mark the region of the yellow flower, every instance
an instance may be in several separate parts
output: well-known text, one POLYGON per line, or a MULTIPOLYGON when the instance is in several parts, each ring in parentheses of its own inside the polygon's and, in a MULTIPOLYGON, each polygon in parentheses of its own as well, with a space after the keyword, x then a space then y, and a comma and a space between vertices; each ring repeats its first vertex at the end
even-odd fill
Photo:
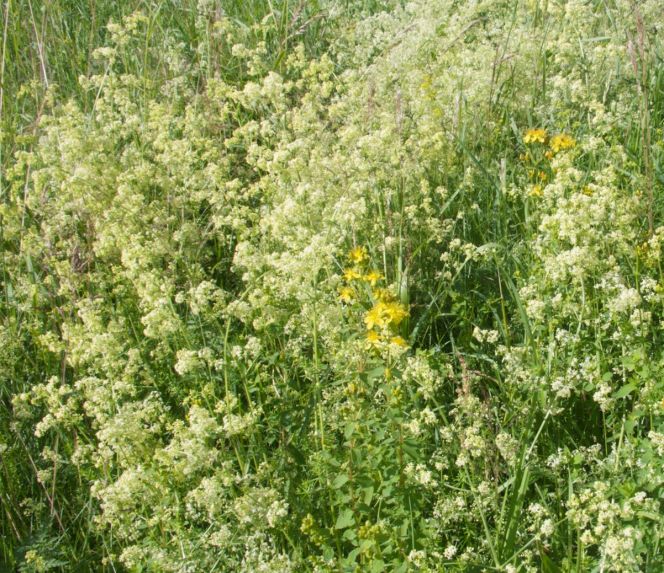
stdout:
POLYGON ((352 248, 348 254, 348 257, 351 262, 355 264, 360 264, 368 260, 368 255, 366 249, 363 247, 360 246, 352 248))
POLYGON ((378 272, 374 270, 370 271, 370 272, 363 276, 363 280, 367 282, 369 282, 372 287, 376 285, 377 282, 383 278, 381 274, 378 272))
POLYGON ((350 395, 355 394, 359 389, 357 385, 353 382, 352 382, 350 383, 349 383, 346 389, 346 393, 350 395))
POLYGON ((353 301, 355 293, 352 287, 346 286, 339 289, 339 297, 342 302, 349 303, 353 301))
POLYGON ((373 308, 369 310, 365 316, 364 321, 368 330, 378 327, 386 327, 390 325, 396 326, 401 323, 404 318, 408 316, 408 310, 401 304, 397 302, 385 302, 379 301, 373 308))
POLYGON ((550 142, 550 146, 554 153, 575 147, 576 141, 570 136, 566 134, 562 133, 556 135, 551 138, 550 142))
POLYGON ((405 348, 409 347, 406 341, 403 337, 399 336, 395 336, 390 339, 391 343, 401 347, 405 348))
POLYGON ((543 194, 543 190, 541 185, 537 184, 535 186, 534 184, 529 194, 530 196, 535 197, 541 197, 543 194))
POLYGON ((390 323, 396 326, 400 324, 404 318, 406 318, 409 314, 408 309, 403 305, 397 302, 393 302, 385 304, 385 313, 388 318, 390 323))
POLYGON ((362 278, 362 274, 356 270, 354 269, 345 269, 344 272, 344 279, 349 282, 353 280, 357 280, 362 278))
POLYGON ((371 330, 375 327, 383 327, 389 325, 389 320, 385 313, 385 303, 379 302, 371 309, 366 313, 364 320, 367 330, 371 330))
POLYGON ((391 325, 398 326, 404 318, 408 317, 408 309, 403 305, 397 302, 386 302, 380 301, 375 304, 372 309, 368 311, 364 318, 364 322, 367 326, 367 330, 370 330, 377 326, 380 328, 391 325))
POLYGON ((379 288, 371 290, 375 299, 382 302, 388 302, 393 300, 394 298, 393 294, 389 290, 385 288, 379 288))
POLYGON ((542 128, 537 128, 535 129, 530 129, 525 132, 523 139, 525 144, 536 143, 540 143, 545 144, 548 136, 546 130, 542 128))
POLYGON ((381 337, 376 331, 372 330, 368 331, 366 336, 367 344, 370 346, 375 346, 381 341, 381 337))
POLYGON ((637 256, 642 257, 646 257, 648 254, 649 249, 649 245, 648 242, 645 242, 640 245, 636 245, 636 252, 637 256))

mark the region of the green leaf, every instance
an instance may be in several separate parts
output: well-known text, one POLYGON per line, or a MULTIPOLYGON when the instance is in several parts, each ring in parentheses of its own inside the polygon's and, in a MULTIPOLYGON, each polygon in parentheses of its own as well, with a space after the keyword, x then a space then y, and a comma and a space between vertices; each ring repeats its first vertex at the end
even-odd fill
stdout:
POLYGON ((382 560, 378 559, 372 561, 369 568, 370 573, 380 573, 385 570, 385 564, 382 560))
POLYGON ((408 441, 404 441, 402 445, 403 450, 407 456, 414 460, 419 460, 420 456, 419 453, 419 449, 418 445, 413 443, 409 443, 408 441))
POLYGON ((614 393, 613 398, 618 399, 623 398, 627 396, 636 389, 636 384, 630 383, 623 386, 618 390, 614 393))
POLYGON ((349 528, 343 531, 342 538, 343 540, 348 541, 355 546, 357 545, 357 535, 355 530, 351 528, 349 528))
POLYGON ((373 539, 365 539, 360 542, 359 547, 360 552, 365 553, 373 546, 374 546, 375 542, 373 539))
POLYGON ((661 515, 652 512, 644 511, 639 511, 636 515, 641 518, 648 519, 652 520, 657 522, 661 520, 661 515))
POLYGON ((383 366, 379 366, 377 367, 372 369, 367 372, 367 378, 369 381, 379 377, 384 376, 383 375, 385 371, 385 367, 383 366))
POLYGON ((350 509, 346 509, 341 511, 336 521, 335 528, 338 529, 345 529, 354 525, 354 520, 353 511, 350 509))
POLYGON ((333 486, 336 490, 340 488, 347 483, 349 479, 347 474, 340 474, 335 478, 333 482, 333 486))
POLYGON ((406 573, 408 570, 408 562, 404 562, 400 564, 398 568, 394 569, 394 573, 406 573))
POLYGON ((348 555, 347 559, 345 560, 347 564, 354 564, 361 551, 360 548, 356 548, 351 551, 348 555))
POLYGON ((349 422, 345 425, 344 432, 344 437, 349 440, 351 436, 352 436, 356 429, 357 425, 355 422, 349 422))

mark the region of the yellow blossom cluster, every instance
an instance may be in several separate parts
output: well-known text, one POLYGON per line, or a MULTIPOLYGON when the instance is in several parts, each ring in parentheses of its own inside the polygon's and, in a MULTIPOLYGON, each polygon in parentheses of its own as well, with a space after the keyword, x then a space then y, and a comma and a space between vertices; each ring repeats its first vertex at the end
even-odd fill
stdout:
POLYGON ((355 269, 351 268, 347 269, 345 269, 344 272, 343 276, 346 281, 349 282, 362 279, 362 273, 355 269))
POLYGON ((384 341, 405 348, 409 347, 406 341, 402 336, 397 335, 394 331, 409 314, 407 307, 397 301, 389 289, 377 285, 384 277, 378 270, 368 268, 369 256, 365 247, 358 246, 351 249, 347 254, 347 258, 354 266, 344 269, 343 274, 345 284, 339 288, 339 298, 343 303, 350 304, 355 303, 358 297, 357 283, 367 283, 371 288, 371 296, 374 302, 372 307, 365 313, 364 320, 367 329, 366 340, 368 347, 375 347, 384 341))
POLYGON ((524 135, 524 143, 528 144, 535 143, 540 143, 545 144, 547 140, 548 136, 547 131, 542 128, 534 128, 526 131, 524 135))
POLYGON ((543 192, 542 185, 538 184, 534 184, 529 194, 529 195, 535 197, 539 197, 543 195, 543 192))
POLYGON ((533 128, 525 131, 523 138, 524 144, 549 144, 550 149, 544 154, 549 160, 557 153, 561 151, 574 148, 576 144, 575 139, 566 133, 561 133, 554 135, 549 138, 548 132, 543 128, 533 128))
POLYGON ((362 264, 368 260, 368 254, 366 248, 361 246, 357 246, 350 250, 348 257, 351 262, 355 264, 362 264))
POLYGON ((551 150, 555 153, 575 147, 576 142, 570 135, 563 133, 555 135, 551 138, 550 143, 551 150))
POLYGON ((398 327, 409 314, 407 307, 395 300, 391 295, 387 289, 374 289, 372 293, 376 301, 372 308, 367 311, 364 318, 364 322, 367 329, 366 339, 367 343, 370 347, 376 347, 379 343, 388 341, 393 344, 403 348, 409 347, 406 341, 403 337, 394 334, 394 330, 398 327))
POLYGON ((349 286, 344 286, 339 289, 339 297, 342 302, 347 303, 352 303, 355 296, 355 292, 353 288, 349 286))
POLYGON ((346 304, 356 301, 356 292, 352 282, 359 281, 367 283, 373 288, 384 276, 378 271, 374 269, 367 269, 366 267, 369 260, 369 256, 365 247, 361 246, 353 247, 348 253, 347 258, 354 266, 344 269, 343 274, 343 278, 347 284, 343 286, 339 289, 339 299, 346 304))
MULTIPOLYGON (((533 128, 525 131, 523 135, 523 140, 525 144, 541 144, 548 145, 543 157, 550 161, 554 158, 556 154, 562 151, 574 148, 576 144, 575 138, 565 133, 559 133, 550 137, 547 130, 543 128, 533 128)), ((532 185, 528 195, 532 197, 539 197, 543 196, 543 183, 546 183, 549 177, 546 171, 532 168, 528 172, 532 185)), ((539 161, 534 158, 530 151, 519 155, 520 160, 525 161, 533 161, 536 165, 539 161)))
POLYGON ((366 314, 364 320, 368 331, 377 328, 386 328, 392 326, 398 326, 408 315, 408 310, 401 304, 397 302, 388 302, 378 301, 366 314))

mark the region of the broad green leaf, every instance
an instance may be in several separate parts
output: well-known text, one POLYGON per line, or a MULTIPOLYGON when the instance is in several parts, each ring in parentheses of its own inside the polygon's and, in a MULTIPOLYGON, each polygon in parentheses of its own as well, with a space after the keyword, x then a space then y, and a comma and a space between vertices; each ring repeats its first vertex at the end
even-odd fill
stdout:
POLYGON ((369 568, 370 573, 380 573, 385 570, 385 564, 382 560, 378 559, 372 561, 369 568))
POLYGON ((347 474, 340 474, 335 478, 333 482, 333 486, 336 490, 340 488, 347 483, 349 479, 347 474))
POLYGON ((618 399, 623 398, 627 396, 636 389, 636 384, 630 383, 623 386, 618 390, 614 393, 613 398, 618 399))
POLYGON ((344 509, 338 516, 335 526, 336 529, 345 529, 354 525, 354 520, 353 511, 350 509, 344 509))

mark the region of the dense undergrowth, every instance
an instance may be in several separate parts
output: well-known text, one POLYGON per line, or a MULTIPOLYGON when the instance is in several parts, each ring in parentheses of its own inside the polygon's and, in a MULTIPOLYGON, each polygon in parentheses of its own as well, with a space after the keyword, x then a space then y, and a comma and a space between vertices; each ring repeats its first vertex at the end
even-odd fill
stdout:
POLYGON ((0 237, 3 259, 0 310, 0 552, 6 571, 237 572, 661 572, 664 498, 663 209, 664 17, 658 0, 508 0, 384 2, 110 2, 3 2, 0 237))

